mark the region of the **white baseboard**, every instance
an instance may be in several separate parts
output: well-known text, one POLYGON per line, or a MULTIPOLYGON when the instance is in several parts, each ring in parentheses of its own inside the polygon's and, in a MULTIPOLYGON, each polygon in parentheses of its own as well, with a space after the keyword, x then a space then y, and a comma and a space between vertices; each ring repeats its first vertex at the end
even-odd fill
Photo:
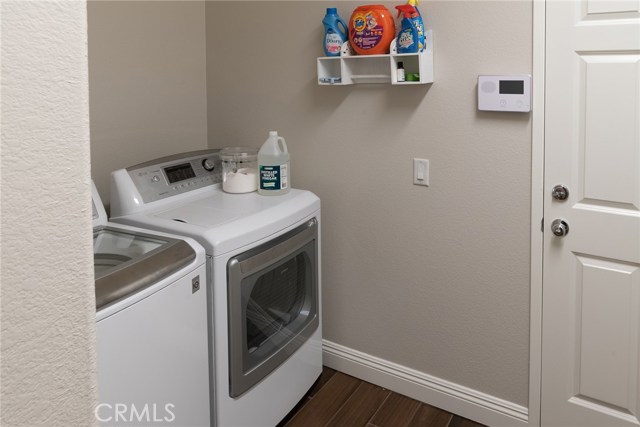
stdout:
POLYGON ((412 369, 323 339, 323 364, 329 367, 366 381, 475 421, 493 427, 512 427, 529 426, 528 419, 528 409, 522 406, 470 388, 435 377, 412 369))

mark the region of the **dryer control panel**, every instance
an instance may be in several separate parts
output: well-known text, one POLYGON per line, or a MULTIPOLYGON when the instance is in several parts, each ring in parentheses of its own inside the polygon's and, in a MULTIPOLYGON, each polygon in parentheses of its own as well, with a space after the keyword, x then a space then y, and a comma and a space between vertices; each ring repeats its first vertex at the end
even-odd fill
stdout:
POLYGON ((142 197, 144 204, 209 186, 222 183, 222 167, 218 149, 212 149, 185 153, 178 155, 161 158, 126 168, 126 172, 142 197))

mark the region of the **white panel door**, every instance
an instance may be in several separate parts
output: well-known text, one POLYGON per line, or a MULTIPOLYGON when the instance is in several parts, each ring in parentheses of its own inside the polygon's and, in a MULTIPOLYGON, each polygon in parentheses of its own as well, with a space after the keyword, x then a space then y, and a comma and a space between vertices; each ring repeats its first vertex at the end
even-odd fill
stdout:
POLYGON ((546 23, 545 159, 543 303, 543 333, 541 422, 543 426, 581 427, 640 426, 640 1, 548 0, 546 23), (568 234, 563 237, 554 235, 550 226, 555 219, 563 219, 569 226, 568 234), (552 198, 552 187, 563 184, 570 192, 566 201, 552 198))

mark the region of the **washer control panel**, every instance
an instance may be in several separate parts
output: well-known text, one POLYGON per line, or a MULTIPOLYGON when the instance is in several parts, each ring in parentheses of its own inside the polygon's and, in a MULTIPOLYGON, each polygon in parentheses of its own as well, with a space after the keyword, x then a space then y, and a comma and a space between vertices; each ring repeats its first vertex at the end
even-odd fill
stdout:
POLYGON ((531 112, 531 75, 480 75, 478 78, 478 109, 484 111, 523 112, 531 112))
POLYGON ((151 202, 191 191, 208 186, 222 183, 222 165, 218 154, 220 150, 214 149, 186 153, 157 159, 127 168, 126 170, 145 203, 151 202))

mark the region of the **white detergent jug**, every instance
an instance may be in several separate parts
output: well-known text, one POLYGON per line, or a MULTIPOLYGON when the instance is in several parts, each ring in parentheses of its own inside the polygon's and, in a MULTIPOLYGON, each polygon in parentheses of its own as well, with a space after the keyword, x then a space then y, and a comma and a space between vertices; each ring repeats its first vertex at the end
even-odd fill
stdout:
POLYGON ((269 136, 260 149, 258 153, 259 182, 258 193, 262 195, 279 195, 288 193, 290 188, 289 165, 289 155, 284 137, 279 137, 277 131, 270 131, 269 136))

